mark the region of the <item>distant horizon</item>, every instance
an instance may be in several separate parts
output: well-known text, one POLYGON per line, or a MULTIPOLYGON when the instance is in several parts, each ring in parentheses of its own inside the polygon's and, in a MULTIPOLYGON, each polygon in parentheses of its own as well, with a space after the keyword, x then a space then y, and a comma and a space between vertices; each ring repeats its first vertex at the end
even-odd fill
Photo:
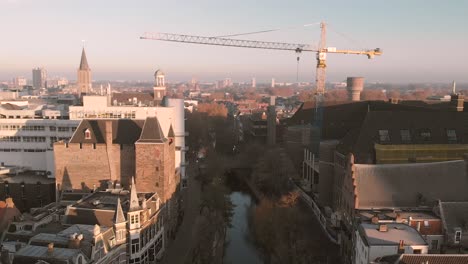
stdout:
MULTIPOLYGON (((144 0, 135 2, 116 0, 49 1, 23 0, 0 0, 2 32, 2 47, 0 51, 0 79, 8 80, 22 75, 30 79, 32 67, 42 66, 46 68, 50 76, 64 76, 71 80, 75 78, 84 40, 89 63, 95 79, 126 80, 150 80, 154 71, 160 67, 166 72, 169 80, 180 80, 189 79, 193 76, 206 80, 218 80, 230 75, 233 80, 246 80, 256 76, 258 80, 266 80, 274 77, 280 82, 295 82, 297 62, 295 52, 210 46, 145 40, 138 38, 145 32, 165 32, 206 36, 215 36, 256 31, 269 31, 261 34, 238 36, 239 39, 309 44, 317 45, 321 31, 316 22, 325 21, 328 25, 327 46, 355 50, 381 48, 384 54, 369 61, 366 56, 327 54, 327 80, 331 82, 344 80, 348 76, 363 76, 369 81, 402 83, 427 82, 468 82, 468 52, 465 48, 468 44, 467 16, 468 2, 427 0, 406 1, 402 0, 378 2, 367 0, 345 1, 338 3, 326 3, 316 0, 260 0, 253 2, 246 0, 231 2, 211 0, 189 1, 181 3, 144 0)), ((300 81, 311 82, 315 80, 315 54, 303 52, 300 57, 299 73, 300 81)))

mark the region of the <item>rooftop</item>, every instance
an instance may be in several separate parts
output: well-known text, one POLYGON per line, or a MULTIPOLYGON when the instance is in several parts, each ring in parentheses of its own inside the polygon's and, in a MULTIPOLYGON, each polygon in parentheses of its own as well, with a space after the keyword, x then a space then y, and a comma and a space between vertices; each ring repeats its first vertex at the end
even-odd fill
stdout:
POLYGON ((427 245, 423 237, 413 228, 405 224, 393 223, 386 224, 389 231, 379 231, 379 224, 362 223, 359 228, 362 237, 366 244, 370 246, 390 246, 399 245, 400 240, 403 240, 405 245, 427 245))
POLYGON ((411 208, 423 206, 433 206, 438 200, 457 201, 468 201, 468 190, 467 163, 463 160, 453 161, 426 163, 392 164, 379 165, 367 164, 355 164, 354 169, 356 190, 358 202, 357 209, 399 208, 411 208))
POLYGON ((401 255, 392 255, 383 257, 379 259, 376 263, 394 264, 419 264, 423 263, 436 264, 464 264, 468 263, 468 255, 454 254, 403 254, 401 255))

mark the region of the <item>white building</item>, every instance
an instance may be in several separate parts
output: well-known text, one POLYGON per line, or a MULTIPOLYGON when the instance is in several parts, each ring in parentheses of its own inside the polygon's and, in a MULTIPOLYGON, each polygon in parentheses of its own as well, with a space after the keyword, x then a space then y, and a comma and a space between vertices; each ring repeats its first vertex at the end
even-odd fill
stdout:
POLYGON ((19 76, 14 78, 13 79, 13 86, 16 87, 21 87, 27 85, 27 79, 25 77, 19 76))
POLYGON ((422 236, 418 232, 417 230, 407 225, 398 223, 379 224, 365 223, 361 223, 355 233, 355 264, 365 264, 370 263, 380 257, 398 254, 428 254, 428 245, 422 236))
POLYGON ((32 106, 25 101, 11 102, 2 102, 0 106, 0 162, 5 166, 12 166, 23 167, 26 169, 41 172, 46 174, 53 179, 54 175, 54 160, 52 144, 57 141, 62 140, 68 140, 72 135, 80 121, 63 119, 66 115, 65 110, 59 107, 49 108, 45 105, 32 106))

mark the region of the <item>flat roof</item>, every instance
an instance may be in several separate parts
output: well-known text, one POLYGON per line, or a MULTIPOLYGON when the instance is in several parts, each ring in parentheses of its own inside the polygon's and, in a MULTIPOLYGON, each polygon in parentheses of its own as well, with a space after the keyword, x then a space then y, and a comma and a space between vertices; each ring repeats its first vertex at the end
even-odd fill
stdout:
POLYGON ((419 233, 418 231, 408 225, 396 223, 390 223, 386 224, 388 232, 379 231, 379 224, 363 223, 360 226, 361 235, 369 246, 376 246, 380 245, 387 246, 399 245, 400 241, 403 240, 405 245, 427 245, 424 239, 419 233))
POLYGON ((9 183, 19 183, 23 182, 27 184, 35 184, 39 182, 42 184, 55 184, 55 178, 47 178, 47 176, 39 175, 37 175, 33 172, 29 171, 27 172, 21 173, 17 175, 0 175, 0 183, 7 181, 9 183))
POLYGON ((14 254, 16 255, 14 256, 20 256, 46 258, 50 258, 66 260, 70 259, 70 258, 75 256, 81 252, 81 250, 80 249, 58 248, 54 248, 52 253, 50 254, 48 253, 48 249, 47 247, 39 246, 28 245, 28 246, 22 248, 14 254))
MULTIPOLYGON (((117 199, 120 198, 122 206, 122 209, 126 212, 128 211, 128 207, 130 195, 130 192, 125 190, 119 191, 116 190, 115 192, 106 191, 96 192, 90 195, 82 200, 71 206, 75 208, 86 209, 91 209, 108 210, 115 211, 117 204, 117 199)), ((139 193, 137 194, 140 204, 143 199, 147 200, 152 197, 156 193, 139 193)))

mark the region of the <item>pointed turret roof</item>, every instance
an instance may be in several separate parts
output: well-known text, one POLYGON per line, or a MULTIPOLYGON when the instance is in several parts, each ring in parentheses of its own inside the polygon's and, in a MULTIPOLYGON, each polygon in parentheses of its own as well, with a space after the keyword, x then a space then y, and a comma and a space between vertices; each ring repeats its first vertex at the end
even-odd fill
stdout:
POLYGON ((145 121, 140 138, 137 142, 159 143, 163 143, 167 140, 165 137, 158 120, 156 117, 148 117, 145 121))
POLYGON ((125 218, 121 204, 120 197, 118 197, 117 200, 117 206, 114 218, 114 224, 124 223, 126 221, 125 218))
POLYGON ((79 70, 90 70, 87 60, 85 51, 84 46, 82 50, 81 60, 79 68, 79 70))
POLYGON ((171 124, 169 129, 168 136, 169 137, 173 137, 171 138, 175 137, 175 135, 172 124, 171 124))
POLYGON ((136 187, 134 179, 134 177, 132 177, 132 180, 130 194, 130 198, 129 211, 134 211, 139 210, 141 209, 139 204, 136 187))

